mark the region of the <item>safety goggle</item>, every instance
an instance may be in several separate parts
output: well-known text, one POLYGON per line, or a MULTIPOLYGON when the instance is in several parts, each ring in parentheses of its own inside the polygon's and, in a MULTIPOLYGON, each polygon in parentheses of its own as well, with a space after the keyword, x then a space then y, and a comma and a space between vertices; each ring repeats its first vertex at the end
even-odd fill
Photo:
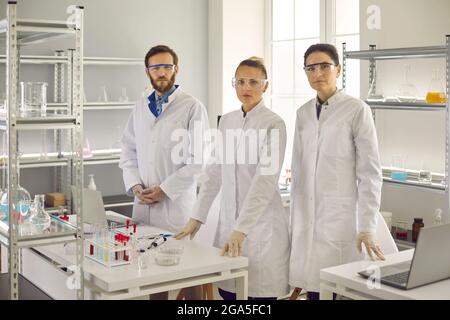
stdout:
POLYGON ((175 64, 157 64, 153 65, 150 65, 146 68, 150 71, 148 72, 157 72, 161 70, 165 71, 166 72, 173 72, 175 69, 175 64))
POLYGON ((261 79, 245 78, 234 78, 236 77, 232 78, 232 86, 235 88, 240 88, 249 87, 252 89, 256 89, 263 88, 269 80, 265 79, 261 79))
POLYGON ((322 72, 327 73, 332 71, 335 69, 336 65, 331 63, 315 63, 317 64, 312 64, 308 65, 303 68, 306 73, 311 74, 315 72, 316 70, 320 70, 322 72))

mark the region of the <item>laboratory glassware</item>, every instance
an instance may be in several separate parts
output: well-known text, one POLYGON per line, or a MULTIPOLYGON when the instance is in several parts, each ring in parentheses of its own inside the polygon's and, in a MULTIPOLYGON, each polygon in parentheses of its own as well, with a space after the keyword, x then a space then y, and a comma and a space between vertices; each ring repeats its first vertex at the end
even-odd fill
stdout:
POLYGON ((91 150, 90 144, 88 138, 85 133, 85 136, 83 150, 83 159, 85 159, 93 157, 93 154, 91 150))
POLYGON ((446 96, 444 88, 442 81, 439 77, 439 73, 438 69, 434 69, 434 75, 430 82, 430 83, 426 97, 426 102, 429 103, 443 103, 447 102, 446 96))
POLYGON ((40 156, 38 157, 42 160, 44 160, 48 159, 47 140, 47 132, 44 128, 44 130, 40 130, 41 142, 40 156))
POLYGON ((89 174, 88 177, 89 175, 89 180, 88 189, 94 190, 98 190, 97 189, 94 179, 94 174, 89 174))
MULTIPOLYGON (((20 151, 17 156, 18 161, 17 162, 17 187, 14 191, 16 196, 16 202, 13 206, 13 211, 20 213, 21 216, 24 217, 28 214, 30 210, 31 200, 31 196, 29 192, 24 188, 20 184, 20 158, 22 154, 20 151)), ((0 203, 0 208, 3 213, 5 219, 8 215, 8 193, 6 188, 1 196, 0 203)), ((3 173, 4 179, 6 179, 6 168, 3 173)))
POLYGON ((410 65, 404 65, 403 72, 403 83, 399 86, 397 98, 402 102, 416 102, 417 100, 418 95, 418 91, 414 84, 411 83, 408 78, 409 72, 411 68, 410 65))
POLYGON ((42 232, 49 228, 51 223, 51 219, 48 213, 44 210, 45 196, 46 195, 35 195, 33 208, 31 210, 31 214, 29 220, 30 222, 38 232, 42 232))
POLYGON ((438 208, 437 208, 434 213, 433 215, 434 219, 434 225, 441 225, 442 223, 442 209, 438 208))
POLYGON ((406 181, 408 178, 408 174, 405 169, 406 156, 404 155, 393 155, 392 157, 391 178, 395 180, 402 181, 406 181))
POLYGON ((42 117, 46 116, 47 100, 47 88, 48 84, 45 82, 20 82, 21 94, 21 100, 19 110, 21 117, 29 117, 38 116, 42 117))
POLYGON ((107 103, 108 101, 108 97, 106 89, 106 86, 101 86, 100 89, 99 97, 98 98, 98 102, 102 102, 107 103))
POLYGON ((407 222, 404 220, 397 220, 396 227, 396 238, 399 239, 406 240, 407 238, 407 222))

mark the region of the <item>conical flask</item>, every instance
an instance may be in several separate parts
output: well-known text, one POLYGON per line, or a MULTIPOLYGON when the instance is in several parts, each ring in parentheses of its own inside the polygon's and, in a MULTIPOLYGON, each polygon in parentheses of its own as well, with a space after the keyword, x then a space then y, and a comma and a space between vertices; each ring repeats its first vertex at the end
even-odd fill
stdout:
POLYGON ((402 102, 415 102, 417 101, 418 91, 416 87, 410 82, 408 78, 410 69, 411 69, 410 65, 404 65, 403 73, 404 77, 403 83, 399 86, 397 98, 402 102))
POLYGON ((439 73, 438 69, 434 69, 434 75, 430 82, 429 88, 426 97, 426 102, 429 103, 443 103, 447 102, 447 99, 446 99, 444 87, 440 78, 439 77, 439 73))

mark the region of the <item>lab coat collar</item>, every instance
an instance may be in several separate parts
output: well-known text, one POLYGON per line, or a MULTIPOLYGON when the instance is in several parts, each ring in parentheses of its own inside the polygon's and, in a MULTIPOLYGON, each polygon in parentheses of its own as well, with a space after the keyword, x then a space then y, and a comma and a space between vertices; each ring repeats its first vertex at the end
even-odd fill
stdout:
MULTIPOLYGON (((264 99, 260 99, 262 100, 254 107, 248 112, 246 114, 245 118, 251 117, 255 115, 261 111, 265 106, 265 104, 264 99)), ((244 113, 242 113, 242 117, 244 117, 244 113)), ((243 110, 243 108, 241 105, 241 109, 243 110)))
MULTIPOLYGON (((330 97, 327 101, 323 103, 323 105, 327 105, 331 106, 337 102, 338 102, 341 96, 342 96, 343 90, 341 89, 337 89, 333 96, 330 97)), ((316 96, 315 101, 315 105, 320 104, 318 97, 319 96, 316 96)))

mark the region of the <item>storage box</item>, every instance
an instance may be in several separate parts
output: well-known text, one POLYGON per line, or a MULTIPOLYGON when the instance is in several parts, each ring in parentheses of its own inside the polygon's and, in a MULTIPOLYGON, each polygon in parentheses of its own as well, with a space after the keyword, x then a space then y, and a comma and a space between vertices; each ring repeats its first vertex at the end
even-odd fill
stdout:
POLYGON ((45 196, 45 205, 48 207, 53 207, 64 206, 65 204, 65 197, 64 193, 58 193, 54 192, 56 193, 47 193, 45 196))

